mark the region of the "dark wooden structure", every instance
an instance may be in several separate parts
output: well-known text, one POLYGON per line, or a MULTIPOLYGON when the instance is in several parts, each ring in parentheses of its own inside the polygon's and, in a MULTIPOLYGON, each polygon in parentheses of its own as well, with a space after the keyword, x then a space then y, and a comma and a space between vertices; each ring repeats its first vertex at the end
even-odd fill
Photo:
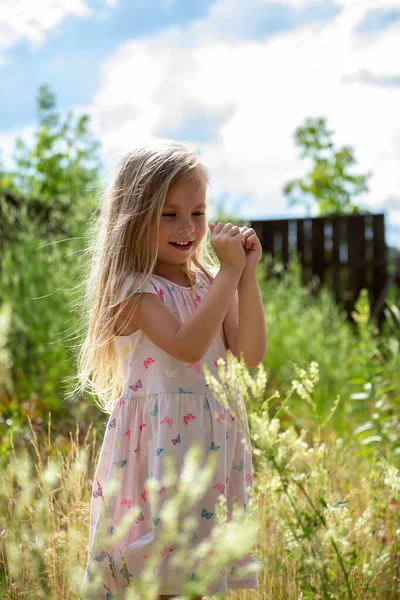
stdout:
POLYGON ((259 236, 264 252, 287 266, 292 259, 298 258, 302 266, 303 284, 309 283, 314 275, 318 276, 319 283, 330 286, 337 301, 342 301, 349 314, 352 309, 361 289, 367 287, 372 306, 382 304, 381 297, 388 278, 387 247, 385 241, 385 231, 384 214, 363 214, 361 215, 335 215, 323 217, 251 221, 251 225, 259 236))

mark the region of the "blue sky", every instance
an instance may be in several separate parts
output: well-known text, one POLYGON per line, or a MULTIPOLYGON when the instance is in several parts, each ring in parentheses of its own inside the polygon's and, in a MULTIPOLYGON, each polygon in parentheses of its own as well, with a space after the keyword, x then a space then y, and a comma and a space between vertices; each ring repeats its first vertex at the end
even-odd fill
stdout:
POLYGON ((303 216, 302 208, 288 209, 281 187, 291 178, 303 176, 307 167, 294 144, 293 131, 308 116, 325 116, 335 133, 335 144, 353 146, 360 172, 373 171, 369 193, 359 199, 375 212, 386 212, 389 240, 400 246, 400 127, 397 114, 400 103, 400 70, 396 56, 400 51, 400 0, 277 0, 273 2, 266 0, 74 0, 66 4, 56 0, 43 0, 35 6, 24 0, 15 0, 0 27, 0 63, 2 86, 0 118, 0 147, 5 166, 12 167, 12 149, 18 135, 30 143, 37 122, 36 97, 40 84, 48 83, 56 95, 59 110, 91 114, 93 132, 102 144, 102 157, 109 172, 120 154, 141 141, 169 137, 198 150, 212 175, 211 196, 249 217, 303 216))
MULTIPOLYGON (((22 125, 27 125, 36 119, 35 93, 42 82, 48 81, 59 97, 59 109, 64 110, 79 105, 89 103, 99 84, 99 71, 103 61, 123 43, 133 39, 146 38, 172 26, 184 27, 191 22, 206 16, 212 0, 177 0, 171 3, 161 0, 140 0, 136 2, 131 0, 121 0, 113 6, 97 10, 94 2, 86 3, 92 12, 81 16, 67 14, 63 20, 47 33, 45 42, 38 47, 33 47, 30 39, 22 38, 4 54, 7 62, 2 67, 2 79, 8 83, 2 91, 0 122, 0 130, 6 132, 22 125)), ((339 12, 342 8, 330 0, 323 3, 311 3, 297 10, 292 5, 276 2, 248 5, 252 18, 241 23, 240 38, 257 39, 275 35, 280 32, 293 30, 303 24, 327 20, 339 12)), ((188 136, 187 132, 181 131, 174 134, 188 136)))

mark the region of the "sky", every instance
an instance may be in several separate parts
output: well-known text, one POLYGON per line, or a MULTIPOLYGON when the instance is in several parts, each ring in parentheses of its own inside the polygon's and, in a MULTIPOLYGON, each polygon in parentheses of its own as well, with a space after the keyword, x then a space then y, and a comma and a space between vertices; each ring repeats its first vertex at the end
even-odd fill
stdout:
POLYGON ((12 156, 17 136, 31 145, 37 124, 37 95, 40 85, 47 83, 55 94, 60 113, 89 114, 91 131, 101 144, 101 158, 105 166, 105 178, 112 178, 116 163, 125 152, 141 144, 160 139, 173 139, 199 153, 210 174, 209 198, 242 217, 251 219, 306 216, 303 207, 290 207, 281 190, 287 181, 306 175, 310 166, 294 143, 294 131, 308 117, 325 117, 336 147, 352 146, 357 163, 353 170, 355 174, 371 172, 369 191, 357 200, 374 212, 386 214, 387 243, 400 246, 400 0, 68 0, 39 0, 0 0, 0 151, 6 168, 14 167, 12 156))

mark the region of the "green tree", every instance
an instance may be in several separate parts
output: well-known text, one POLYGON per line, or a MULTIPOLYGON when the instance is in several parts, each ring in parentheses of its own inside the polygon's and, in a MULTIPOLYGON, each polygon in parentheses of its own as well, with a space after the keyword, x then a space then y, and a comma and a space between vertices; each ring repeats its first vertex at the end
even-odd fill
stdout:
POLYGON ((304 124, 296 129, 294 136, 296 145, 301 148, 301 158, 309 158, 312 162, 311 170, 302 178, 289 181, 282 189, 291 206, 299 204, 304 206, 309 215, 316 201, 320 216, 331 214, 355 214, 361 212, 371 212, 364 206, 358 206, 353 203, 353 199, 368 190, 368 180, 372 173, 358 175, 351 173, 351 169, 356 162, 352 147, 346 146, 335 150, 332 139, 333 131, 328 130, 325 118, 307 118, 304 124))
MULTIPOLYGON (((15 169, 7 172, 0 161, 0 364, 0 417, 0 439, 7 441, 9 436, 2 430, 8 422, 17 434, 21 424, 28 425, 24 414, 28 407, 32 418, 44 421, 43 416, 50 409, 55 421, 62 413, 63 379, 72 372, 71 353, 65 340, 72 338, 71 286, 79 282, 86 240, 83 234, 96 208, 101 162, 97 154, 100 145, 89 132, 89 118, 86 114, 75 119, 70 111, 65 119, 57 112, 55 96, 47 85, 42 85, 37 96, 39 120, 38 127, 34 134, 34 143, 31 148, 21 139, 17 139, 14 153, 15 169)), ((23 436, 15 435, 15 439, 23 440, 23 436)))

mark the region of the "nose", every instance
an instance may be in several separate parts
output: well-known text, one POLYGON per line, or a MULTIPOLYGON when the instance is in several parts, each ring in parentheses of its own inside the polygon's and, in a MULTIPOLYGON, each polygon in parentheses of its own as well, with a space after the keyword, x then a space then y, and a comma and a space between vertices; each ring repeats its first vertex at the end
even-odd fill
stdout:
POLYGON ((178 229, 180 234, 189 233, 193 232, 194 228, 192 220, 189 218, 181 218, 183 219, 179 222, 178 229))

